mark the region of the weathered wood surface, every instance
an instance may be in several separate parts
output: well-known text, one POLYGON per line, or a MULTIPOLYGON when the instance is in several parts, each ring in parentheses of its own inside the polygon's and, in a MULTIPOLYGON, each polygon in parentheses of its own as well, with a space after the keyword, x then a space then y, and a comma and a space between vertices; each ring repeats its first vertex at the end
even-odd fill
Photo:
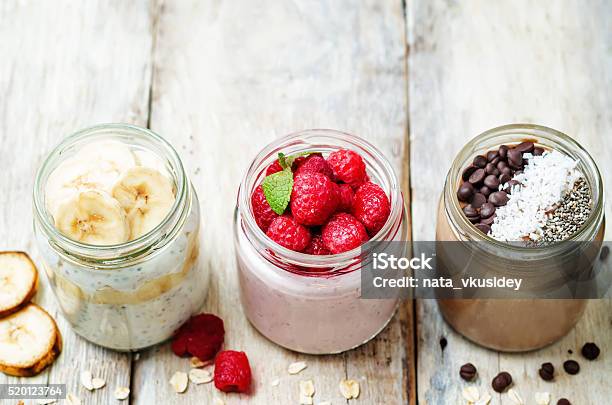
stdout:
MULTIPOLYGON (((609 21, 612 10, 610 3, 603 1, 569 1, 547 2, 511 1, 476 1, 454 2, 435 0, 410 3, 408 16, 409 78, 413 236, 414 240, 433 240, 435 229, 434 218, 442 183, 453 158, 466 141, 486 129, 512 122, 532 122, 556 128, 576 138, 593 154, 607 182, 607 218, 612 212, 611 198, 612 146, 609 141, 612 128, 610 85, 612 81, 612 38, 609 21)), ((491 393, 490 380, 500 370, 510 370, 516 381, 516 388, 527 403, 534 403, 534 392, 549 391, 555 401, 565 395, 572 403, 591 404, 608 403, 612 397, 612 388, 606 379, 612 372, 612 357, 607 355, 595 362, 581 361, 577 351, 585 341, 596 341, 605 353, 612 351, 612 303, 608 301, 593 301, 575 330, 559 342, 540 351, 518 355, 500 354, 480 348, 457 335, 443 322, 434 301, 420 301, 418 305, 418 353, 418 403, 432 405, 461 402, 461 390, 465 385, 458 377, 458 366, 468 361, 475 363, 481 372, 478 387, 491 393), (573 377, 560 372, 555 383, 544 383, 536 374, 541 362, 551 361, 560 369, 561 363, 568 358, 577 358, 583 366, 581 373, 573 377), (449 340, 448 346, 442 354, 438 342, 443 335, 449 340)), ((493 395, 493 404, 513 404, 507 395, 493 395)))

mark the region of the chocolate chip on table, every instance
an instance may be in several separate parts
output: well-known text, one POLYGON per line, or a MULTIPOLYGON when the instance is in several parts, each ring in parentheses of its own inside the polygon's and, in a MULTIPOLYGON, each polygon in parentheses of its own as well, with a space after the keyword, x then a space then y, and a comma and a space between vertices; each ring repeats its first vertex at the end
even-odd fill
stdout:
POLYGON ((508 147, 505 145, 501 145, 498 150, 498 153, 501 158, 504 159, 506 158, 508 150, 508 147))
POLYGON ((519 151, 522 153, 530 153, 534 150, 535 146, 533 142, 527 141, 516 145, 514 149, 519 151))
POLYGON ((457 196, 459 200, 464 202, 468 202, 474 193, 474 189, 472 185, 468 182, 464 182, 459 188, 457 192, 457 196))
POLYGON ((485 169, 479 168, 471 174, 468 180, 470 184, 477 184, 483 181, 486 175, 484 170, 485 169))
POLYGON ((473 165, 469 165, 471 166, 466 167, 463 172, 462 174, 462 178, 464 181, 468 181, 469 178, 472 173, 476 170, 477 170, 477 167, 473 165))
POLYGON ((485 235, 489 233, 491 229, 490 226, 481 222, 476 224, 475 223, 475 227, 485 234, 485 235))
POLYGON ((571 402, 565 398, 562 398, 558 400, 557 405, 571 405, 571 402))
POLYGON ((471 363, 467 363, 463 365, 462 365, 459 373, 461 378, 466 381, 472 381, 475 377, 477 373, 477 370, 475 366, 471 363))
POLYGON ((512 379, 511 375, 507 372, 500 372, 492 381, 492 387, 496 392, 500 393, 504 392, 506 388, 512 384, 512 379))
POLYGON ((493 193, 489 196, 488 201, 497 207, 505 205, 508 201, 507 193, 503 191, 498 191, 493 193))
POLYGON ((488 218, 490 217, 494 214, 496 209, 494 205, 488 202, 481 206, 480 212, 480 216, 483 218, 488 218))
POLYGON ((580 369, 579 363, 574 360, 568 360, 563 363, 563 367, 566 372, 571 375, 574 375, 579 373, 580 369))
MULTIPOLYGON (((589 360, 594 360, 598 357, 600 353, 600 349, 599 348, 595 343, 589 342, 584 344, 581 350, 582 356, 589 360)), ((482 217, 482 212, 481 215, 482 217)))
POLYGON ((480 208, 483 204, 487 202, 487 197, 480 193, 475 193, 470 201, 470 204, 475 208, 480 208))
POLYGON ((484 184, 488 187, 492 189, 498 189, 500 182, 498 178, 495 175, 491 174, 484 178, 484 184))
POLYGON ((554 367, 551 363, 547 362, 542 364, 540 369, 538 371, 539 374, 542 379, 546 381, 550 381, 554 379, 554 367))
POLYGON ((473 161, 473 165, 479 168, 483 168, 486 166, 487 162, 487 158, 483 156, 479 155, 475 157, 473 161))
POLYGON ((486 185, 483 185, 478 191, 486 197, 488 197, 492 191, 493 190, 489 189, 486 185))

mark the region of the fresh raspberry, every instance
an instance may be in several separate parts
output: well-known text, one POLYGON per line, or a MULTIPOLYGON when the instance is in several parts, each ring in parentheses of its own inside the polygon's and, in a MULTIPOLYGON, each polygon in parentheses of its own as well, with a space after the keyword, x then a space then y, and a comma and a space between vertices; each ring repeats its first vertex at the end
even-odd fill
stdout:
POLYGON ((324 245, 321 235, 315 234, 311 239, 311 241, 304 251, 304 253, 315 255, 329 255, 330 253, 329 249, 324 245))
POLYGON ((176 331, 171 346, 173 352, 177 355, 182 357, 189 355, 194 356, 203 361, 211 360, 222 346, 224 339, 224 330, 223 321, 218 317, 212 314, 200 314, 193 316, 176 331))
POLYGON ((266 172, 266 176, 279 172, 283 170, 278 160, 276 160, 267 168, 266 172))
POLYGON ((215 359, 214 376, 214 383, 216 388, 224 392, 236 392, 245 393, 249 391, 251 380, 251 371, 248 359, 244 352, 227 350, 219 353, 215 359))
POLYGON ((334 215, 322 229, 322 236, 325 246, 334 254, 351 250, 359 246, 363 243, 368 240, 368 235, 366 229, 363 224, 358 221, 354 216, 346 213, 339 213, 334 215))
POLYGON ((328 156, 327 161, 332 170, 336 180, 341 181, 355 187, 361 185, 366 180, 366 167, 364 162, 360 155, 350 150, 342 149, 333 152, 328 156))
POLYGON ((279 216, 279 215, 274 212, 267 201, 262 187, 260 184, 254 191, 251 197, 251 202, 255 220, 258 225, 265 233, 273 220, 279 216))
POLYGON ((336 187, 337 187, 338 203, 337 211, 344 212, 350 212, 353 205, 354 193, 350 185, 346 184, 337 184, 336 187))
POLYGON ((387 196, 379 185, 369 182, 365 182, 357 191, 354 197, 352 213, 356 218, 364 224, 370 235, 375 235, 384 225, 390 213, 390 204, 387 196))
POLYGON ((291 168, 293 172, 296 172, 303 163, 305 163, 305 162, 307 158, 306 156, 300 156, 296 158, 295 158, 292 165, 292 168, 291 168))
POLYGON ((293 216, 297 222, 303 225, 314 226, 321 225, 335 212, 337 205, 337 198, 336 189, 333 182, 324 174, 318 173, 307 172, 294 177, 294 182, 290 202, 291 211, 293 216))
POLYGON ((271 239, 280 245, 295 251, 302 252, 309 245, 311 238, 310 231, 305 227, 296 222, 293 218, 288 215, 283 215, 274 219, 270 225, 266 233, 271 239))
POLYGON ((312 172, 324 174, 331 179, 333 179, 333 173, 327 162, 321 155, 317 154, 313 154, 308 156, 304 162, 298 167, 294 174, 297 175, 308 172, 312 172))

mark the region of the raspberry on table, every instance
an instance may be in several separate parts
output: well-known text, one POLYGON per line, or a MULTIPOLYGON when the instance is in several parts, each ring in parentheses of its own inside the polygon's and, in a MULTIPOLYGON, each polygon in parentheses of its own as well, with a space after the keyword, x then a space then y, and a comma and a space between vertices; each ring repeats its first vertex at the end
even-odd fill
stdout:
POLYGON ((190 355, 198 358, 203 361, 212 359, 222 346, 224 339, 224 328, 223 321, 218 317, 212 314, 204 314, 206 313, 193 316, 176 331, 172 341, 171 348, 175 354, 182 357, 190 355))
POLYGON ((360 155, 353 151, 345 149, 341 149, 333 152, 328 156, 327 161, 332 170, 336 180, 341 181, 350 185, 353 187, 357 187, 366 181, 367 176, 365 163, 360 155))
POLYGON ((337 211, 342 212, 350 212, 352 209, 354 196, 354 192, 350 185, 342 183, 344 184, 337 184, 338 204, 337 211))
POLYGON ((290 215, 283 215, 274 219, 270 225, 266 233, 272 240, 280 245, 292 250, 300 252, 304 251, 310 242, 311 236, 309 229, 298 223, 290 215))
POLYGON ((358 247, 369 239, 366 229, 362 223, 358 221, 355 217, 347 213, 337 213, 324 226, 322 230, 322 236, 325 246, 334 254, 351 250, 358 247))
POLYGON ((237 392, 244 393, 248 392, 251 384, 251 371, 249 362, 245 352, 226 350, 219 353, 215 359, 214 376, 214 383, 216 388, 224 392, 237 392))
POLYGON ((266 176, 282 171, 283 169, 280 164, 278 160, 275 160, 271 165, 270 164, 266 170, 266 176))
POLYGON ((325 159, 319 154, 310 154, 304 161, 295 171, 294 175, 298 175, 309 172, 320 173, 325 175, 329 178, 333 180, 333 173, 330 167, 325 159))
POLYGON ((375 235, 384 225, 390 213, 390 205, 389 200, 383 189, 376 184, 370 182, 366 182, 358 188, 354 196, 352 213, 358 220, 364 224, 370 235, 375 235))
POLYGON ((310 243, 304 251, 304 253, 314 255, 329 255, 331 252, 327 248, 324 243, 321 235, 316 234, 312 236, 310 243))
POLYGON ((274 212, 267 201, 262 187, 260 184, 254 191, 251 197, 251 201, 254 217, 257 224, 265 233, 269 226, 276 217, 280 216, 274 212))
POLYGON ((299 223, 303 225, 313 226, 322 225, 335 212, 338 202, 338 198, 334 184, 328 177, 321 173, 307 172, 295 176, 290 202, 290 206, 293 217, 299 223))

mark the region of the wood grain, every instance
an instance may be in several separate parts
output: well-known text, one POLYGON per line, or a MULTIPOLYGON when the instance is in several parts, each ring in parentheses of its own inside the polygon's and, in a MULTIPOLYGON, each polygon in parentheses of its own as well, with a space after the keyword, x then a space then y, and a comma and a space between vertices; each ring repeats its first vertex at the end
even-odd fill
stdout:
MULTIPOLYGON (((339 380, 347 376, 361 381, 362 394, 355 404, 408 403, 403 379, 408 373, 400 319, 396 317, 379 338, 359 349, 338 356, 304 356, 281 349, 259 335, 247 322, 240 308, 234 256, 230 230, 238 185, 250 161, 263 146, 277 137, 301 129, 316 127, 331 127, 361 135, 382 149, 399 172, 402 167, 406 121, 404 28, 401 1, 278 2, 269 0, 257 2, 169 2, 160 4, 151 111, 151 127, 170 139, 181 153, 200 197, 202 206, 205 270, 211 272, 213 287, 205 309, 221 315, 226 323, 227 334, 226 347, 247 352, 254 370, 255 386, 252 396, 222 395, 227 404, 265 404, 298 403, 298 380, 313 378, 316 389, 315 402, 330 400, 333 404, 346 403, 338 388, 339 380), (308 367, 300 376, 288 376, 286 369, 289 363, 298 359, 307 361, 308 367), (270 382, 277 377, 281 379, 279 387, 271 387, 270 382)), ((157 352, 144 353, 134 365, 134 401, 139 404, 152 403, 155 398, 164 398, 167 403, 210 403, 212 398, 220 395, 211 385, 190 387, 186 395, 172 393, 168 380, 174 370, 189 368, 187 362, 172 355, 164 346, 157 352)))
POLYGON ((118 121, 146 124, 151 64, 150 52, 151 42, 149 13, 146 2, 121 2, 91 1, 77 4, 69 1, 39 2, 10 1, 0 3, 0 49, 2 56, 0 67, 0 168, 4 174, 0 178, 0 227, 2 234, 0 249, 18 249, 28 251, 39 266, 42 283, 36 300, 56 318, 64 338, 64 352, 51 368, 35 378, 19 379, 0 374, 0 383, 67 383, 68 391, 78 395, 86 403, 108 404, 115 401, 112 394, 116 385, 129 386, 130 355, 108 351, 88 343, 75 335, 60 314, 42 271, 41 260, 34 245, 31 197, 35 173, 43 158, 60 139, 72 132, 96 123, 118 121), (88 369, 107 381, 107 388, 92 394, 83 390, 78 381, 79 372, 88 369))
MULTIPOLYGON (((407 15, 409 54, 409 87, 411 138, 411 172, 413 220, 413 236, 415 240, 433 240, 435 228, 435 210, 445 176, 453 158, 466 141, 486 129, 511 122, 532 122, 556 128, 574 137, 591 152, 605 177, 612 170, 612 147, 607 140, 612 129, 612 116, 609 111, 612 57, 609 19, 612 9, 608 1, 565 1, 538 3, 526 1, 489 1, 452 2, 435 0, 427 2, 409 2, 407 15)), ((603 380, 612 370, 612 358, 607 356, 595 362, 583 362, 583 370, 576 376, 560 375, 555 384, 546 384, 537 377, 537 369, 542 362, 553 361, 558 368, 568 356, 567 349, 577 350, 585 341, 595 341, 609 352, 612 303, 608 300, 593 301, 576 329, 558 343, 534 353, 511 355, 486 350, 468 342, 450 329, 441 319, 435 302, 423 300, 418 304, 418 376, 419 404, 457 403, 464 385, 457 375, 459 366, 468 361, 474 362, 480 370, 479 387, 492 393, 489 380, 500 370, 509 370, 516 379, 516 388, 528 403, 533 403, 535 391, 550 391, 555 401, 564 395, 574 403, 606 403, 612 396, 612 387, 603 380), (437 343, 443 335, 450 341, 443 353, 437 343)), ((607 176, 607 217, 611 215, 610 194, 612 180, 607 176)), ((512 404, 508 395, 495 395, 492 403, 512 404)))

